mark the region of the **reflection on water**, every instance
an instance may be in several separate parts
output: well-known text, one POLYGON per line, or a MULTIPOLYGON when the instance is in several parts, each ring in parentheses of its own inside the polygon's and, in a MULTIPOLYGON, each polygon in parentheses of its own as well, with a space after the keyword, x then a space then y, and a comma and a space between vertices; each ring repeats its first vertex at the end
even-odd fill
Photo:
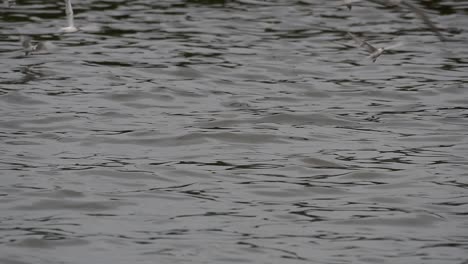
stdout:
POLYGON ((116 1, 108 2, 88 0, 74 3, 76 25, 98 25, 100 30, 58 35, 56 29, 64 25, 63 2, 20 1, 10 8, 0 8, 0 105, 0 178, 0 263, 380 263, 464 263, 468 258, 467 207, 468 131, 466 34, 462 26, 468 23, 465 2, 427 1, 418 2, 449 40, 442 44, 412 11, 388 8, 365 2, 349 11, 337 1, 116 1), (403 41, 405 45, 379 58, 375 64, 364 58, 346 35, 347 30, 365 37, 378 46, 403 41), (59 48, 52 53, 24 56, 18 34, 32 35, 35 41, 51 41, 59 48))

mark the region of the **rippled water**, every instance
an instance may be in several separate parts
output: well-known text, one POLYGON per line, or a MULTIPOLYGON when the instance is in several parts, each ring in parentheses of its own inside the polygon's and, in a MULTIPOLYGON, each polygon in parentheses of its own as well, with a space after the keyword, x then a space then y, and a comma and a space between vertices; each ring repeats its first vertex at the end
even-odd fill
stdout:
POLYGON ((276 1, 168 0, 74 1, 76 24, 87 30, 62 36, 55 32, 65 25, 62 1, 18 0, 13 8, 0 8, 0 171, 0 264, 46 263, 468 263, 468 139, 468 32, 468 3, 464 1, 423 1, 419 2, 449 40, 442 44, 412 12, 363 3, 349 11, 337 1, 276 1), (403 40, 405 45, 380 57, 375 64, 366 59, 364 52, 353 47, 346 30, 365 37, 378 46, 403 40), (35 40, 52 41, 58 48, 50 53, 24 56, 18 41, 20 34, 31 34, 35 40))

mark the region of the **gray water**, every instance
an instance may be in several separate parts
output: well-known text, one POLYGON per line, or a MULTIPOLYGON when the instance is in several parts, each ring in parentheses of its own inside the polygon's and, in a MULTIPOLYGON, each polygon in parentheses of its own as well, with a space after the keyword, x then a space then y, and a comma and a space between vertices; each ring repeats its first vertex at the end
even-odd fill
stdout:
POLYGON ((63 1, 18 0, 15 6, 0 9, 0 264, 238 263, 468 263, 468 51, 468 1, 418 1, 449 41, 442 43, 411 11, 363 3, 349 11, 337 1, 287 0, 268 1, 176 0, 74 1, 76 25, 87 30, 61 35, 56 31, 65 25, 63 1), (353 47, 346 31, 362 36, 378 47, 401 41, 406 44, 383 55, 374 64, 366 58, 365 51, 353 47), (36 41, 50 41, 58 47, 52 52, 24 56, 19 41, 20 34, 31 34, 36 41))

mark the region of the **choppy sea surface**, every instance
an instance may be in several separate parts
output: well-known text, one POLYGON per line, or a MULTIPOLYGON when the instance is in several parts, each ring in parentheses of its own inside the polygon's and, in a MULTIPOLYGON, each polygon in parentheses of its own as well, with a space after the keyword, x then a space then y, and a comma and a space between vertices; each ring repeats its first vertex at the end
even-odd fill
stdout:
POLYGON ((448 40, 443 44, 414 13, 404 8, 391 8, 363 2, 349 10, 338 1, 286 0, 166 0, 74 1, 75 24, 84 30, 69 34, 57 34, 58 29, 66 25, 63 1, 18 0, 13 7, 0 6, 0 264, 249 263, 407 263, 468 264, 468 1, 417 1, 448 40), (373 64, 345 33, 349 31, 378 46, 403 41, 404 45, 379 57, 373 64), (21 35, 31 35, 35 41, 49 41, 56 46, 53 51, 24 56, 19 40, 21 35))

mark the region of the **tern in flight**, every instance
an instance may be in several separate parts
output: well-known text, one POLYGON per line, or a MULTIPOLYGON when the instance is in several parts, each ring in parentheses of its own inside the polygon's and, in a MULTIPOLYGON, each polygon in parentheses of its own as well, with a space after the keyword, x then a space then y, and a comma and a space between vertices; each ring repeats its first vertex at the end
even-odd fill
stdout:
POLYGON ((47 41, 43 42, 38 42, 34 43, 32 42, 32 38, 29 36, 21 36, 21 37, 20 41, 26 56, 35 52, 49 51, 50 49, 54 47, 55 46, 51 43, 47 41))
POLYGON ((15 5, 15 1, 13 0, 4 0, 3 3, 3 4, 5 8, 9 8, 15 5))
POLYGON ((74 15, 72 7, 71 0, 65 0, 65 11, 67 19, 68 26, 67 27, 63 27, 58 31, 65 33, 72 33, 78 31, 78 29, 74 24, 74 15))
POLYGON ((341 5, 345 5, 350 11, 352 8, 352 4, 363 1, 361 0, 343 0, 341 4, 341 5))
POLYGON ((348 33, 348 34, 359 46, 360 47, 364 48, 370 55, 368 56, 374 63, 378 57, 385 51, 402 45, 402 43, 397 43, 393 45, 390 46, 377 48, 373 46, 366 41, 359 38, 353 34, 349 32, 348 33))
MULTIPOLYGON (((446 39, 424 11, 416 5, 412 3, 408 0, 367 0, 368 2, 372 2, 378 4, 389 7, 402 6, 407 8, 417 15, 423 22, 441 41, 445 41, 446 39)), ((353 4, 358 2, 362 2, 364 0, 343 0, 341 5, 345 5, 351 10, 353 4)))

